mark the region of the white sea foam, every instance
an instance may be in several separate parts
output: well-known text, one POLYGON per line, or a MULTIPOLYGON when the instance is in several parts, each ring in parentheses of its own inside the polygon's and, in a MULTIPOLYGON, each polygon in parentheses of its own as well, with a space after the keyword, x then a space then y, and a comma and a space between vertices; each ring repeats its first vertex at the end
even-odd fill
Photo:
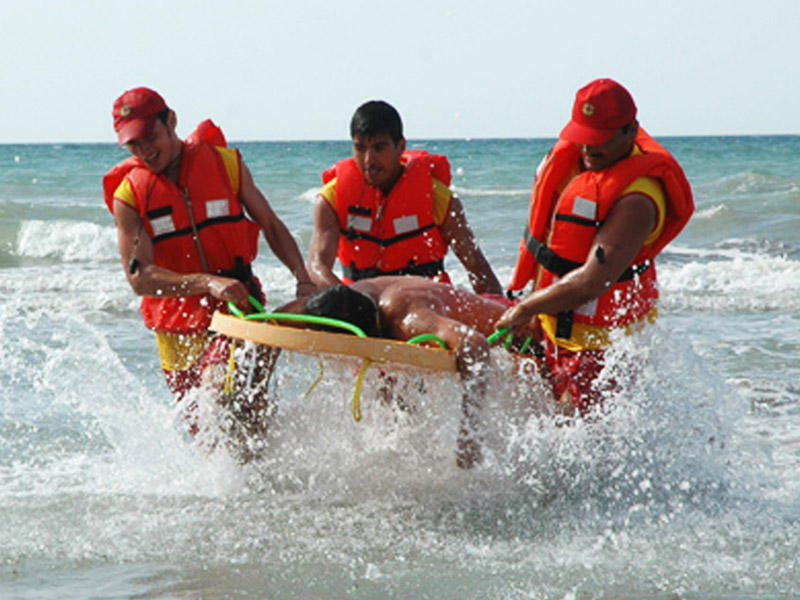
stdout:
POLYGON ((309 203, 313 203, 320 191, 320 187, 313 187, 307 189, 297 196, 298 199, 305 201, 309 203))
POLYGON ((797 180, 768 174, 748 171, 724 176, 720 178, 704 182, 696 187, 699 192, 717 195, 748 196, 754 194, 792 194, 800 191, 797 180))
POLYGON ((30 220, 21 223, 17 238, 16 251, 18 255, 32 258, 53 259, 67 262, 102 261, 118 260, 118 252, 116 229, 112 227, 99 225, 84 221, 76 221, 56 220, 52 221, 30 220))
MULTIPOLYGON (((486 400, 487 453, 484 465, 469 474, 455 468, 453 456, 460 412, 460 387, 454 375, 405 377, 402 397, 413 404, 411 413, 378 402, 374 392, 382 377, 378 368, 369 369, 362 399, 364 419, 356 424, 350 415, 355 364, 327 363, 322 384, 305 397, 316 368, 316 359, 299 355, 283 356, 275 389, 281 403, 262 461, 242 468, 218 453, 205 454, 179 435, 165 390, 155 384, 156 374, 131 373, 92 327, 77 319, 65 319, 61 329, 37 341, 32 332, 53 330, 45 312, 17 341, 40 358, 27 368, 13 356, 0 357, 3 372, 20 368, 64 374, 40 378, 35 388, 40 419, 76 423, 78 430, 73 449, 63 434, 39 430, 2 470, 1 501, 9 517, 5 532, 16 554, 51 560, 99 560, 109 552, 116 561, 161 561, 188 553, 196 560, 257 564, 259 572, 282 572, 288 590, 296 577, 308 577, 308 566, 321 562, 346 573, 345 581, 324 577, 337 596, 346 595, 350 577, 379 579, 390 573, 393 584, 409 590, 420 581, 427 592, 463 585, 462 577, 474 577, 483 597, 514 597, 512 587, 484 582, 490 573, 523 586, 549 585, 562 590, 566 579, 582 581, 591 574, 603 585, 613 584, 619 561, 670 581, 696 563, 695 557, 674 551, 666 562, 649 545, 653 536, 666 537, 672 546, 683 549, 699 526, 717 546, 711 556, 726 558, 733 552, 723 530, 712 525, 731 508, 720 444, 709 438, 722 439, 716 405, 708 400, 726 391, 666 339, 650 341, 655 361, 641 390, 630 389, 614 401, 625 403, 601 422, 557 426, 554 419, 536 416, 529 401, 543 390, 534 385, 526 398, 507 376, 495 379, 486 400), (462 564, 470 574, 453 574, 453 564, 462 564), (88 364, 103 377, 86 377, 88 364)), ((728 562, 725 570, 735 575, 753 569, 752 557, 728 562)), ((743 525, 735 549, 757 532, 757 525, 743 525)), ((736 418, 734 411, 725 410, 728 423, 736 418)), ((765 555, 757 566, 771 564, 765 555)))
POLYGON ((736 249, 714 249, 710 250, 695 250, 692 254, 707 254, 715 257, 679 265, 671 264, 659 267, 659 280, 662 291, 662 300, 671 310, 694 310, 775 311, 800 310, 800 262, 781 256, 772 256, 764 254, 748 254, 736 249))
POLYGON ((724 204, 719 204, 714 206, 701 210, 696 211, 692 218, 695 219, 709 219, 714 217, 718 215, 729 211, 728 207, 724 204))

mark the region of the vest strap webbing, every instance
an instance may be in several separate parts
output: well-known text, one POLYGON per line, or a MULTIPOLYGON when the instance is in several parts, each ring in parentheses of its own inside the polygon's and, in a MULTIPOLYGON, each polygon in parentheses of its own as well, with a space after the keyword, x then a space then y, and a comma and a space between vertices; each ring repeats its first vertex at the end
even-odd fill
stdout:
MULTIPOLYGON (((560 256, 546 245, 530 234, 530 230, 526 227, 525 234, 525 244, 528 250, 534 257, 544 268, 560 277, 562 277, 571 271, 583 265, 585 263, 570 260, 560 256)), ((652 264, 652 259, 647 259, 642 264, 629 266, 621 275, 617 281, 622 282, 628 281, 645 272, 652 264)))
POLYGON ((245 264, 244 259, 238 255, 235 259, 235 263, 234 268, 216 271, 216 275, 236 279, 243 283, 253 297, 263 300, 263 294, 255 279, 252 269, 251 264, 245 264))
POLYGON ((384 248, 391 245, 417 236, 434 227, 434 223, 390 238, 383 239, 364 232, 359 232, 351 227, 347 229, 340 229, 340 233, 346 237, 350 241, 357 239, 361 239, 373 242, 384 248))

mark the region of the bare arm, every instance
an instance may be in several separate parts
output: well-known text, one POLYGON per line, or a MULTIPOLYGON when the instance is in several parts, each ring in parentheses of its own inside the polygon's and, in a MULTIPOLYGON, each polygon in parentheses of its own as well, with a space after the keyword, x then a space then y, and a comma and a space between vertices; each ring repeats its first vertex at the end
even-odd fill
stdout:
POLYGON ((506 311, 496 323, 497 328, 509 327, 516 328, 526 326, 532 318, 540 313, 551 314, 576 308, 602 295, 622 274, 632 263, 657 221, 656 207, 651 199, 641 194, 631 194, 618 200, 597 233, 586 263, 547 288, 535 291, 518 304, 506 311), (598 247, 602 247, 603 263, 597 257, 598 247))
POLYGON ((308 264, 310 275, 315 284, 322 287, 343 283, 333 272, 333 267, 337 252, 339 235, 339 225, 337 216, 330 204, 321 196, 317 196, 314 207, 314 228, 310 243, 308 264))
POLYGON ((452 196, 447 216, 440 229, 445 242, 452 249, 467 271, 474 291, 479 294, 483 293, 502 294, 503 290, 491 267, 477 243, 474 235, 467 221, 463 207, 458 197, 452 196))
POLYGON ((408 312, 396 325, 402 340, 423 333, 433 333, 441 338, 456 352, 457 366, 463 386, 462 397, 462 417, 457 441, 456 462, 460 468, 470 468, 481 461, 480 422, 481 399, 485 396, 488 379, 489 346, 485 337, 475 329, 453 319, 442 316, 429 308, 418 308, 408 312))
POLYGON ((475 379, 477 366, 489 361, 489 346, 484 336, 474 328, 459 321, 441 315, 442 310, 435 298, 430 298, 430 306, 416 295, 412 301, 408 295, 399 293, 392 296, 389 302, 382 300, 380 305, 385 317, 384 321, 392 338, 406 340, 418 335, 428 333, 436 335, 447 343, 448 348, 456 352, 458 370, 463 380, 475 379))
POLYGON ((203 273, 182 274, 153 264, 154 257, 152 241, 143 227, 143 221, 139 215, 132 207, 118 199, 114 199, 114 217, 118 232, 118 242, 121 259, 126 277, 134 292, 138 295, 170 297, 209 294, 223 301, 232 301, 242 308, 248 308, 248 291, 242 283, 235 279, 203 273), (131 268, 131 258, 135 258, 135 268, 131 268))
POLYGON ((311 293, 316 289, 306 270, 302 255, 295 240, 283 222, 275 213, 264 196, 255 184, 252 176, 246 165, 242 162, 241 169, 241 181, 239 197, 251 218, 261 226, 266 240, 275 256, 290 270, 297 280, 297 295, 306 295, 311 293))

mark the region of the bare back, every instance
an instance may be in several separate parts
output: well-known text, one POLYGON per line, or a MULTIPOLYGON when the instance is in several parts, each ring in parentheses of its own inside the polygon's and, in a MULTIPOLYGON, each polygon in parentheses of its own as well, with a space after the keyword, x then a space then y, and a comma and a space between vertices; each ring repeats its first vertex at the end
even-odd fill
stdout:
POLYGON ((463 325, 476 330, 484 336, 492 334, 494 323, 506 308, 501 304, 447 284, 432 281, 426 278, 409 276, 385 276, 359 281, 352 284, 352 288, 375 299, 379 306, 382 326, 387 336, 398 339, 406 339, 421 333, 436 333, 441 336, 444 330, 453 329, 463 330, 463 325))

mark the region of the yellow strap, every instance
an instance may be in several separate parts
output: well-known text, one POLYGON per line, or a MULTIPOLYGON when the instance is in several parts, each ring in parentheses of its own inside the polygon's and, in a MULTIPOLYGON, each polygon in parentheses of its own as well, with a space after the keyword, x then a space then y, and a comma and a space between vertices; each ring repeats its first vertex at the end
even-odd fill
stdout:
POLYGON ((233 375, 235 371, 235 361, 234 357, 235 347, 235 340, 231 339, 230 346, 230 354, 226 374, 224 388, 224 393, 227 397, 233 395, 232 382, 233 375))
POLYGON ((319 372, 317 378, 309 388, 305 394, 304 399, 307 399, 322 379, 324 375, 324 363, 322 359, 318 356, 318 360, 319 372))
POLYGON ((358 374, 355 388, 352 403, 352 411, 353 417, 356 422, 360 422, 362 416, 360 402, 361 389, 362 387, 364 377, 367 369, 371 363, 370 359, 365 359, 363 364, 358 374))

